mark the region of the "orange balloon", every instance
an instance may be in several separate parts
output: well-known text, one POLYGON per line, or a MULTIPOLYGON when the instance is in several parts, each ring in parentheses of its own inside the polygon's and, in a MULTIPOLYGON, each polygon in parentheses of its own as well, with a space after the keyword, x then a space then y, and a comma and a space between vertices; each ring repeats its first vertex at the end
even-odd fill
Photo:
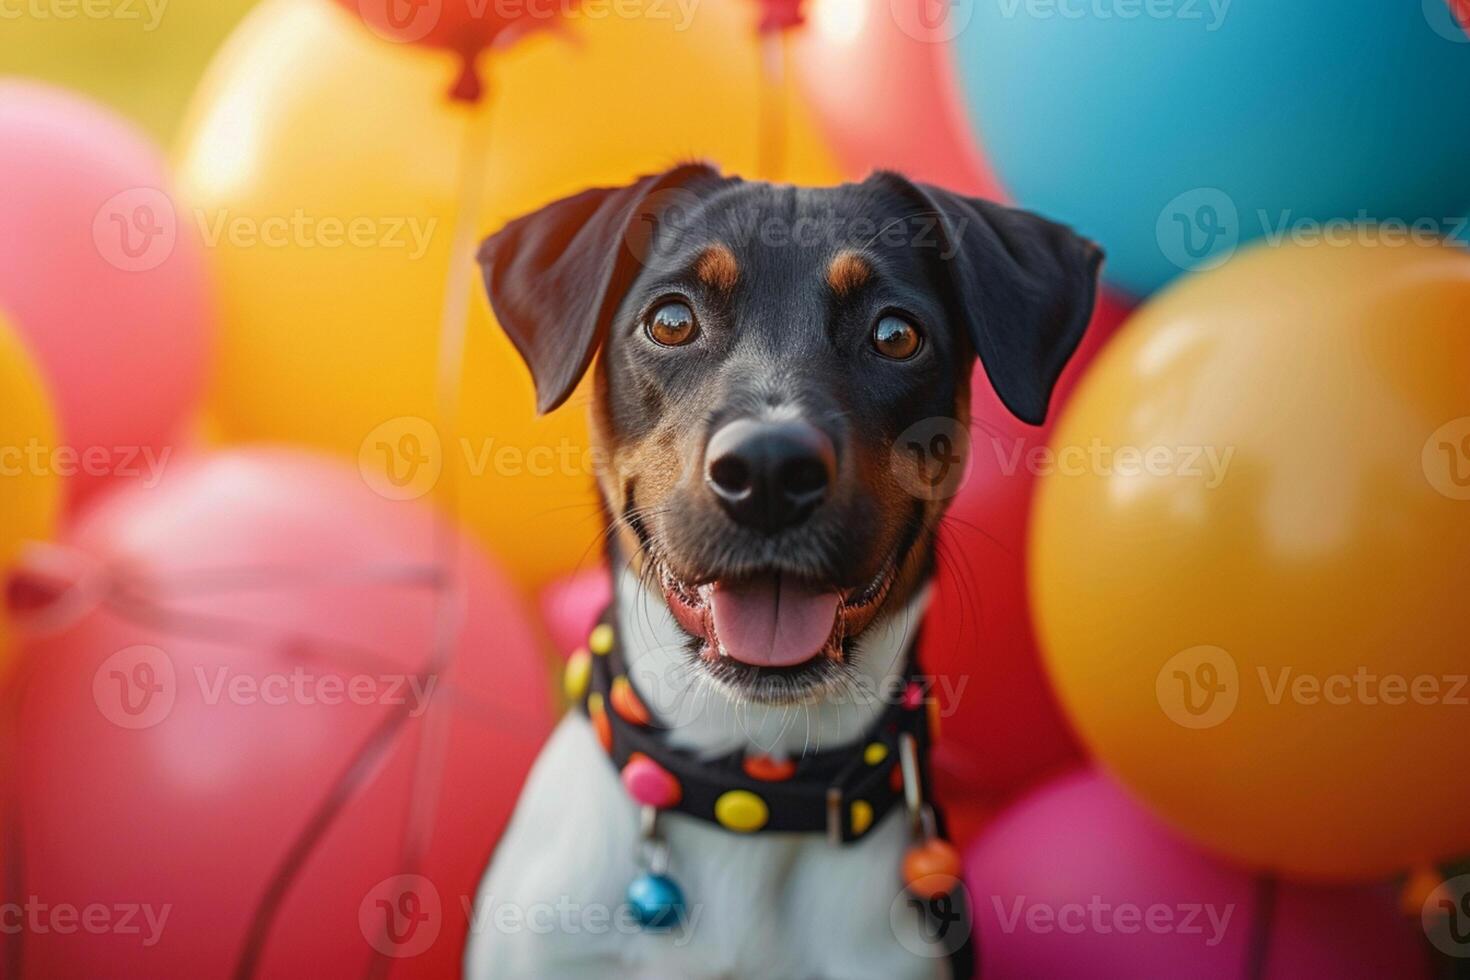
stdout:
POLYGON ((1470 581, 1470 254, 1448 247, 1412 245, 1366 228, 1355 243, 1258 247, 1157 297, 1127 324, 1074 397, 1054 438, 1034 517, 1031 556, 1036 611, 1051 674, 1081 735, 1100 759, 1167 819, 1200 842, 1250 867, 1321 879, 1371 878, 1470 853, 1470 781, 1464 777, 1463 750, 1470 742, 1470 661, 1464 597, 1470 581))
MULTIPOLYGON (((478 239, 518 215, 589 186, 620 184, 691 158, 706 158, 735 173, 757 177, 761 73, 751 9, 737 3, 667 4, 644 0, 643 16, 596 6, 568 7, 563 35, 539 34, 485 57, 490 89, 474 111, 442 97, 456 67, 438 51, 383 41, 326 0, 266 0, 226 45, 202 85, 181 144, 180 183, 187 213, 199 224, 220 292, 219 364, 209 411, 225 441, 286 441, 324 448, 357 460, 365 480, 391 499, 437 496, 453 478, 462 519, 527 589, 599 556, 604 526, 593 491, 596 460, 587 449, 585 392, 557 412, 538 419, 530 377, 473 281, 458 432, 438 423, 435 393, 438 345, 467 126, 488 134, 478 239)), ((786 136, 785 178, 806 184, 836 181, 836 167, 797 104, 786 136)))

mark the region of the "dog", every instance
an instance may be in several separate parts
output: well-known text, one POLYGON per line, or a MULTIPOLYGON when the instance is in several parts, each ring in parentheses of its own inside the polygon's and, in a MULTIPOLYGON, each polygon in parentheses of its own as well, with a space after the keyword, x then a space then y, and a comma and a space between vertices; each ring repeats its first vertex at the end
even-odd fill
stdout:
POLYGON ((917 843, 940 833, 923 785, 924 712, 916 707, 910 650, 925 611, 948 492, 931 492, 962 447, 976 355, 999 398, 1019 420, 1041 424, 1058 376, 1081 340, 1094 305, 1101 250, 1064 226, 1028 213, 879 172, 862 182, 818 190, 746 181, 691 163, 614 188, 588 190, 513 221, 484 242, 479 257, 492 310, 532 373, 540 412, 557 409, 592 370, 591 417, 615 598, 603 624, 569 666, 568 693, 578 701, 539 756, 479 889, 464 967, 469 978, 924 978, 966 974, 951 940, 936 951, 930 902, 948 901, 948 884, 916 903, 902 882, 917 843), (665 888, 652 911, 634 899, 650 883, 665 888), (820 760, 827 776, 801 776, 809 760, 820 760))

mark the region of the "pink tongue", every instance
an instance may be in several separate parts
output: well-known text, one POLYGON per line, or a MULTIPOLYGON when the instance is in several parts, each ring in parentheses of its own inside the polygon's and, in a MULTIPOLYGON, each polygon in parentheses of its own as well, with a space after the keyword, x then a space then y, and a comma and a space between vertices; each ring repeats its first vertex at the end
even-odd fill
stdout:
POLYGON ((821 652, 832 631, 840 597, 836 592, 818 592, 773 576, 738 584, 715 583, 711 599, 714 628, 726 652, 735 659, 753 666, 784 667, 800 664, 821 652))

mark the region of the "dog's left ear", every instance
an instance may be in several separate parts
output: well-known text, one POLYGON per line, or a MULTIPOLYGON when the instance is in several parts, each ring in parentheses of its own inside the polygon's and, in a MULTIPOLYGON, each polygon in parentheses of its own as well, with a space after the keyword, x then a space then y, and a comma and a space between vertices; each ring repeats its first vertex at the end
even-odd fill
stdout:
POLYGON ((694 204, 693 184, 719 184, 729 181, 707 165, 689 163, 620 187, 591 189, 553 203, 513 221, 482 243, 478 255, 488 296, 496 317, 534 376, 539 414, 554 410, 569 397, 590 364, 620 301, 649 252, 677 236, 679 217, 669 213, 694 204))
POLYGON ((1013 415, 1034 426, 1044 422, 1055 383, 1081 340, 1094 309, 1102 250, 1069 228, 1028 212, 911 181, 889 172, 877 178, 897 183, 901 191, 938 216, 941 232, 941 261, 948 271, 955 313, 961 320, 997 394, 1013 415))

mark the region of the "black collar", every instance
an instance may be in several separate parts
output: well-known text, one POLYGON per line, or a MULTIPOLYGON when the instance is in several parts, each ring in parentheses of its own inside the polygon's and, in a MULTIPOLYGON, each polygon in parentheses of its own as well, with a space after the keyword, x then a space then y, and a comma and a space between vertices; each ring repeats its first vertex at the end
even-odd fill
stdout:
POLYGON ((735 753, 710 760, 670 745, 667 730, 653 720, 629 678, 613 618, 608 612, 590 636, 587 650, 577 650, 567 668, 567 695, 580 701, 613 765, 627 778, 630 762, 647 770, 650 761, 663 772, 657 778, 675 788, 670 798, 658 804, 660 810, 682 813, 735 832, 823 833, 835 844, 860 840, 905 798, 901 762, 903 735, 911 736, 919 786, 928 786, 929 704, 916 672, 912 643, 905 655, 906 681, 896 702, 889 702, 861 740, 839 749, 818 752, 787 761, 735 753))

